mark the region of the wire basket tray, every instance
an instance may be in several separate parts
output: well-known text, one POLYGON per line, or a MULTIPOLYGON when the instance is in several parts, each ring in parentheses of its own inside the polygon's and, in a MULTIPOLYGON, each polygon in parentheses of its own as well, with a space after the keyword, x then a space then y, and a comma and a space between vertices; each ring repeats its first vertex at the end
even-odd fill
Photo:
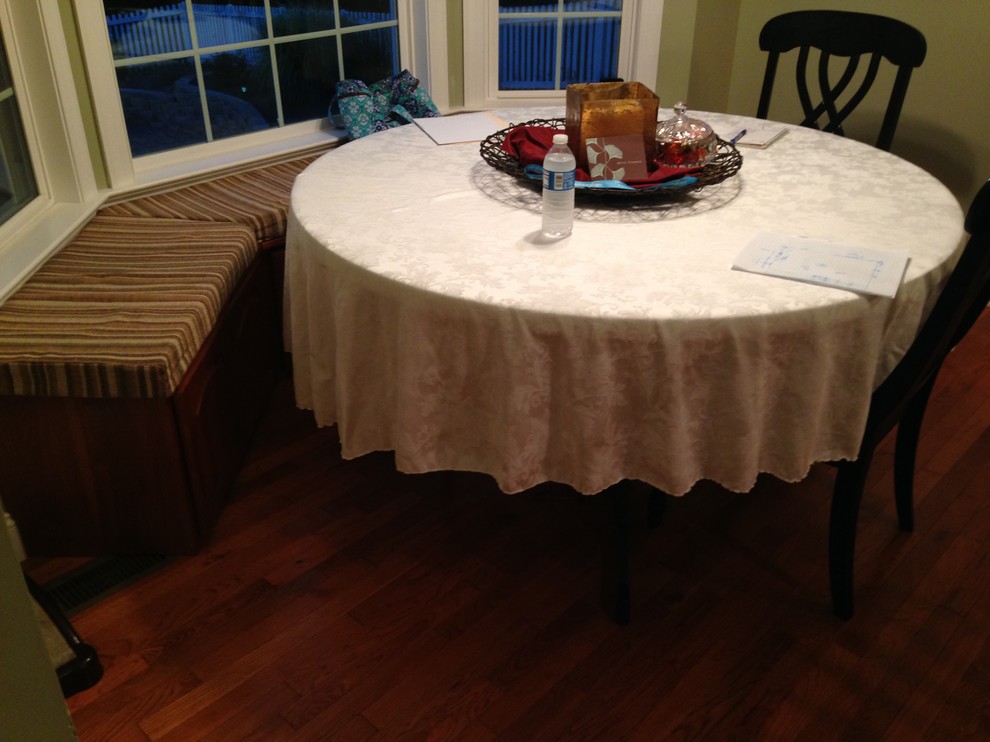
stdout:
MULTIPOLYGON (((699 172, 691 173, 695 180, 689 184, 678 185, 672 184, 668 187, 648 189, 599 188, 576 189, 577 194, 593 196, 617 196, 625 198, 672 198, 723 182, 737 173, 742 165, 742 156, 733 144, 719 138, 713 158, 699 172)), ((550 128, 564 130, 564 119, 541 119, 537 118, 520 124, 515 124, 490 135, 480 143, 480 154, 488 165, 533 186, 540 182, 526 175, 522 163, 501 148, 510 131, 521 126, 550 128)))

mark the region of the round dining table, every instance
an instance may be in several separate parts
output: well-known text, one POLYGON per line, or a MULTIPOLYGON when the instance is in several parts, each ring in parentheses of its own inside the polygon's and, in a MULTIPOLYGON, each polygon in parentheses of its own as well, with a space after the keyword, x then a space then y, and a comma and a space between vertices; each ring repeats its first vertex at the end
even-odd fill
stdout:
MULTIPOLYGON (((392 450, 399 471, 463 470, 488 473, 507 494, 555 481, 593 495, 623 480, 639 480, 670 494, 682 495, 703 479, 743 493, 763 472, 791 482, 804 479, 813 463, 856 458, 872 393, 907 350, 957 258, 964 239, 962 208, 945 186, 922 169, 890 153, 836 135, 780 124, 787 132, 765 149, 743 148, 739 173, 718 184, 671 198, 578 193, 573 234, 558 241, 541 239, 540 189, 482 160, 478 142, 438 145, 416 125, 403 126, 346 143, 319 158, 297 177, 292 193, 286 248, 285 326, 298 406, 313 410, 318 425, 337 425, 344 458, 392 450), (787 235, 885 251, 906 251, 910 259, 894 298, 733 269, 735 257, 759 233, 787 235)), ((715 113, 694 113, 726 138, 755 120, 715 113)), ((563 116, 562 107, 498 110, 508 123, 563 116)))

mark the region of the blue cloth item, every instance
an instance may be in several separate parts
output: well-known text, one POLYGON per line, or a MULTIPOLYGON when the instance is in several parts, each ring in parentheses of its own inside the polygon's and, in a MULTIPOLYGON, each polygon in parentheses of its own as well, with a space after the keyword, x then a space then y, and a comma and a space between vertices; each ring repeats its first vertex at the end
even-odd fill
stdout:
POLYGON ((336 126, 346 129, 352 139, 412 122, 414 118, 437 117, 441 115, 427 92, 419 86, 419 81, 407 69, 402 72, 369 85, 354 79, 343 80, 337 83, 336 92, 329 109, 330 118, 336 126))
MULTIPOLYGON (((694 176, 685 176, 672 180, 666 181, 653 185, 636 188, 620 180, 575 181, 575 187, 582 189, 602 189, 606 188, 628 190, 654 190, 673 187, 680 187, 694 184, 698 179, 694 176)), ((525 167, 524 172, 529 179, 542 181, 543 173, 543 167, 534 164, 525 167)))

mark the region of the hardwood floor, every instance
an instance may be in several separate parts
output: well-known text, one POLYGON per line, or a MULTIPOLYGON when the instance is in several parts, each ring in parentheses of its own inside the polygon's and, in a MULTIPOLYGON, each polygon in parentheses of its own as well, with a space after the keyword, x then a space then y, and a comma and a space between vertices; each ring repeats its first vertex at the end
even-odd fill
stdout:
MULTIPOLYGON (((308 413, 294 409, 288 381, 280 387, 231 501, 208 548, 195 557, 182 558, 73 617, 76 628, 100 653, 107 671, 100 684, 68 701, 82 742, 113 740, 549 740, 774 739, 955 740, 990 736, 990 312, 949 359, 930 405, 919 453, 916 532, 899 533, 893 511, 890 439, 877 454, 861 517, 857 564, 857 615, 845 624, 831 616, 826 573, 826 528, 832 469, 822 464, 800 485, 766 479, 745 496, 705 485, 669 503, 664 525, 650 532, 642 515, 632 541, 633 623, 622 628, 611 620, 609 503, 549 485, 514 497, 500 494, 485 477, 468 474, 401 475, 385 453, 342 462, 333 429, 316 430, 308 413)), ((42 576, 60 568, 57 560, 33 565, 42 576)))

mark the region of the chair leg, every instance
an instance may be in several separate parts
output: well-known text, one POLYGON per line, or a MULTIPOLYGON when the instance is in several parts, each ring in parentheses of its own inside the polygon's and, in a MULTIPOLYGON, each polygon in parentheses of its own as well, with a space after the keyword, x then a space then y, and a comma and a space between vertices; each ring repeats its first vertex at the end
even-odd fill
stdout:
POLYGON ((840 462, 832 499, 829 533, 829 567, 831 592, 835 616, 845 620, 851 618, 854 612, 853 598, 855 543, 859 508, 872 455, 871 451, 861 453, 859 459, 853 462, 840 462))
POLYGON ((648 494, 648 524, 650 528, 657 528, 662 524, 666 510, 668 495, 664 492, 655 488, 651 488, 648 494))
POLYGON ((895 502, 900 530, 911 533, 914 529, 913 500, 913 489, 917 450, 922 424, 928 401, 937 377, 933 375, 929 382, 916 394, 909 404, 898 426, 895 450, 894 474, 895 502))
POLYGON ((24 578, 32 598, 47 617, 53 630, 57 632, 65 652, 59 651, 53 657, 53 661, 57 663, 55 669, 64 697, 68 698, 95 685, 103 676, 104 670, 96 650, 91 646, 82 641, 59 605, 45 589, 24 572, 24 578))
POLYGON ((614 505, 615 517, 616 571, 616 599, 615 620, 620 625, 628 625, 630 621, 631 605, 631 592, 629 576, 630 542, 630 494, 631 484, 625 480, 611 487, 614 505))

